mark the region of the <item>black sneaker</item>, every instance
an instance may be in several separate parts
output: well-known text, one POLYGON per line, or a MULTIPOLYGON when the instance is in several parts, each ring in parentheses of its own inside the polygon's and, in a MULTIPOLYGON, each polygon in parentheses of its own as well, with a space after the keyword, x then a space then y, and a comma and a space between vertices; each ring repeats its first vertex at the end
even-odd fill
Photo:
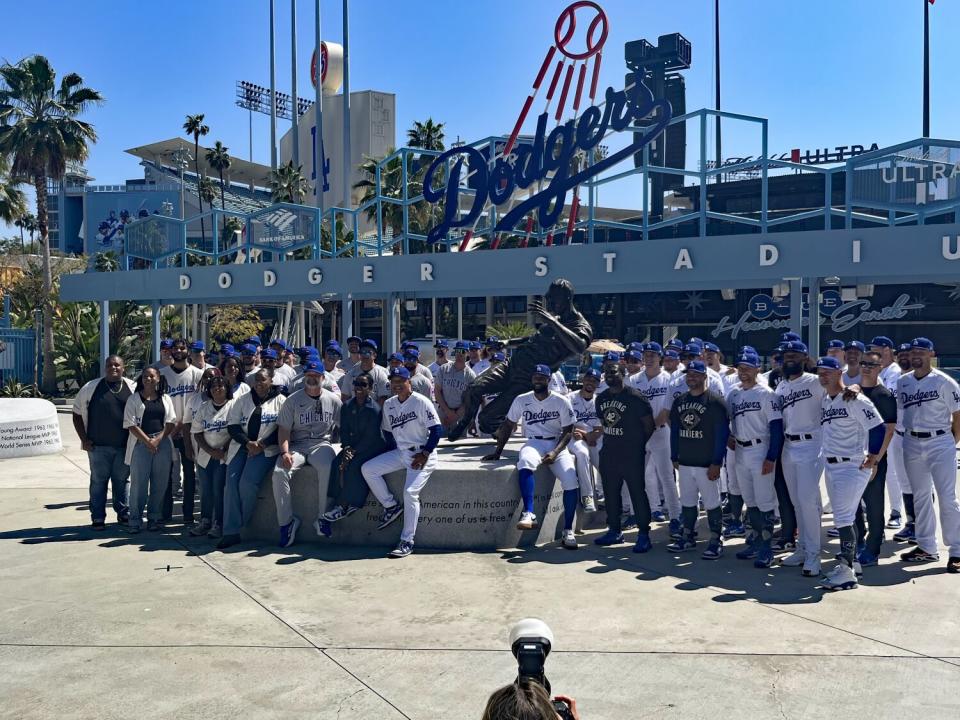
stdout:
POLYGON ((96 520, 91 522, 91 529, 94 531, 105 531, 105 520, 96 520))
POLYGON ((948 573, 956 574, 960 573, 960 557, 949 557, 946 568, 948 573))
POLYGON ((918 546, 911 550, 900 555, 900 560, 904 562, 915 563, 919 563, 934 562, 939 560, 939 556, 936 554, 929 553, 918 546))
POLYGON ((401 540, 396 548, 388 553, 387 557, 393 559, 398 559, 406 557, 412 553, 413 547, 413 543, 411 542, 401 540))

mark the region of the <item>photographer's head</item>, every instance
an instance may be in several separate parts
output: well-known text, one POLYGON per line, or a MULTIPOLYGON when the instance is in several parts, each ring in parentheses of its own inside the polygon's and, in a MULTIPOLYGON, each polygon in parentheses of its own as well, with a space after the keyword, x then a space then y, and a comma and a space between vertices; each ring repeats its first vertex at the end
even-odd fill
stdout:
POLYGON ((551 699, 544 687, 538 683, 527 680, 507 685, 495 691, 488 700, 482 719, 487 720, 555 720, 559 717, 555 711, 551 699))

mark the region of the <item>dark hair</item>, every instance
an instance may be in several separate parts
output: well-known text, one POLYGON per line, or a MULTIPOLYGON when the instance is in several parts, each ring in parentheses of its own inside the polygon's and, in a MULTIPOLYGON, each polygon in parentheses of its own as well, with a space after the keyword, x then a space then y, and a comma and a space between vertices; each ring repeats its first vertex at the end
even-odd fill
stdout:
POLYGON ((559 290, 564 293, 568 300, 572 300, 574 293, 574 287, 570 281, 565 278, 559 278, 553 281, 552 281, 548 289, 548 293, 553 290, 559 290))
POLYGON ((226 377, 226 366, 231 360, 235 363, 237 368, 238 374, 241 378, 241 383, 243 380, 243 367, 238 357, 234 356, 223 357, 220 363, 219 368, 225 379, 226 377))
POLYGON ((494 691, 489 698, 483 713, 482 720, 556 720, 557 714, 554 709, 549 695, 543 686, 538 683, 526 680, 516 683, 512 683, 494 691))
POLYGON ((105 365, 114 359, 120 360, 121 365, 125 365, 124 359, 118 354, 114 353, 115 354, 109 354, 104 363, 105 365))
POLYGON ((364 371, 359 373, 354 379, 354 382, 362 379, 366 381, 370 390, 372 391, 374 386, 375 382, 373 378, 369 373, 364 371))
POLYGON ((185 349, 188 347, 188 343, 182 338, 174 339, 171 349, 182 345, 185 349))
POLYGON ((156 390, 159 398, 166 394, 168 387, 166 379, 162 372, 156 368, 152 367, 146 367, 141 373, 136 380, 135 393, 142 393, 144 387, 143 382, 143 377, 146 372, 153 369, 159 375, 159 381, 156 390))
POLYGON ((254 373, 254 379, 262 372, 267 374, 270 379, 272 380, 274 376, 274 369, 262 366, 254 373))
POLYGON ((869 350, 863 354, 863 357, 866 358, 870 356, 874 356, 882 362, 882 352, 875 350, 869 350))
POLYGON ((227 399, 229 400, 233 399, 233 390, 226 378, 222 373, 221 375, 214 376, 209 379, 203 392, 205 398, 212 400, 212 396, 210 392, 210 388, 215 381, 220 381, 225 387, 227 399))

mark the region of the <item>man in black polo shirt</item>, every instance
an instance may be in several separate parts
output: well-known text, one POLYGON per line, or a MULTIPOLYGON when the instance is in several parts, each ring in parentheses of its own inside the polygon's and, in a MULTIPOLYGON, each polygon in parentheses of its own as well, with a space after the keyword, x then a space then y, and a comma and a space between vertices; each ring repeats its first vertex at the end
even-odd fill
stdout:
POLYGON ((895 396, 880 382, 880 374, 883 369, 881 353, 870 351, 864 355, 860 365, 861 373, 860 385, 862 393, 873 403, 885 425, 885 437, 873 475, 866 487, 856 514, 857 561, 861 567, 877 565, 882 542, 884 538, 885 516, 885 486, 887 470, 887 450, 894 434, 897 418, 897 404, 895 396))
POLYGON ((134 390, 134 383, 123 376, 124 362, 118 355, 111 355, 105 360, 104 377, 87 382, 75 397, 73 407, 73 423, 84 450, 88 452, 90 468, 89 503, 93 530, 101 530, 105 527, 107 484, 112 485, 112 504, 119 523, 124 524, 128 518, 128 487, 129 467, 123 462, 129 432, 123 428, 123 413, 126 402, 134 390))
POLYGON ((597 416, 603 427, 603 442, 599 456, 599 469, 605 494, 608 531, 594 541, 596 545, 606 546, 622 543, 624 539, 621 529, 621 492, 623 484, 627 485, 637 521, 638 535, 633 551, 639 553, 648 552, 652 547, 649 535, 651 516, 651 510, 645 487, 645 458, 647 441, 656 429, 650 402, 638 391, 624 384, 624 371, 618 353, 607 353, 604 359, 604 375, 608 388, 597 397, 595 405, 597 416))

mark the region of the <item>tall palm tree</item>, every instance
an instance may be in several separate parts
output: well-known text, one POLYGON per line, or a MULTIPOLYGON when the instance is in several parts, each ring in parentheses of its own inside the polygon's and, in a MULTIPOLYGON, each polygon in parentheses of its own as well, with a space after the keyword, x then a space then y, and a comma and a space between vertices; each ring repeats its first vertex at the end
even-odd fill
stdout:
POLYGON ((224 186, 224 172, 230 168, 231 164, 231 158, 228 152, 229 148, 225 146, 218 140, 213 148, 207 151, 205 157, 209 166, 218 172, 220 183, 220 192, 222 209, 225 210, 224 186))
POLYGON ((21 60, 16 65, 4 64, 0 69, 0 156, 11 157, 11 175, 28 178, 33 182, 36 194, 37 223, 42 251, 43 289, 43 392, 54 395, 58 389, 55 363, 53 321, 53 281, 49 249, 47 179, 62 180, 68 160, 83 162, 89 154, 88 143, 96 142, 97 136, 92 125, 77 119, 90 105, 102 103, 101 93, 85 86, 82 77, 75 73, 67 73, 56 85, 56 73, 48 59, 39 54, 21 60))
POLYGON ((273 202, 287 202, 300 204, 308 189, 308 183, 302 172, 302 165, 294 167, 292 160, 270 173, 270 183, 273 202))
POLYGON ((34 235, 38 228, 38 224, 36 216, 34 214, 27 212, 22 219, 23 228, 29 232, 32 244, 34 243, 35 239, 34 235))
POLYGON ((201 177, 198 186, 198 196, 211 207, 216 197, 217 193, 216 187, 212 180, 206 177, 201 177))
POLYGON ((445 149, 444 144, 444 127, 445 123, 435 123, 431 117, 424 122, 415 121, 413 125, 407 132, 408 147, 417 147, 429 150, 443 151, 445 149))
POLYGON ((26 195, 16 187, 21 184, 9 176, 9 161, 4 157, 0 155, 0 221, 13 224, 21 229, 21 245, 23 245, 23 227, 20 223, 21 218, 27 213, 26 195))
MULTIPOLYGON (((199 185, 201 177, 199 169, 199 138, 208 134, 210 128, 202 122, 205 117, 203 113, 194 115, 187 115, 183 128, 185 132, 193 137, 195 145, 194 159, 195 165, 195 172, 198 183, 198 195, 199 211, 202 216, 203 208, 203 202, 199 192, 199 185)), ((205 244, 205 223, 201 216, 201 227, 202 239, 205 244)))

